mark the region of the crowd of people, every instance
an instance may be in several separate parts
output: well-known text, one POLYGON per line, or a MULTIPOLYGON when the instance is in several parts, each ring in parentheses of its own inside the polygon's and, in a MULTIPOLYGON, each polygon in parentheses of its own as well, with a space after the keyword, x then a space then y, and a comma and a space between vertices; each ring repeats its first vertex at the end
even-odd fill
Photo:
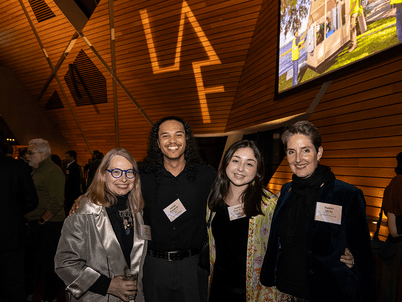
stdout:
MULTIPOLYGON (((7 211, 19 212, 19 221, 13 221, 13 233, 2 235, 5 242, 11 235, 14 241, 7 250, 0 250, 9 263, 9 272, 8 301, 32 301, 38 280, 42 283, 42 301, 56 301, 60 279, 64 282, 69 301, 149 301, 153 302, 260 301, 288 302, 321 301, 377 301, 376 264, 371 248, 363 191, 336 178, 330 167, 319 164, 324 153, 318 129, 308 121, 300 121, 288 126, 281 136, 292 178, 276 195, 265 188, 263 155, 256 142, 249 140, 237 141, 226 150, 218 171, 203 162, 190 126, 178 116, 168 116, 156 122, 151 129, 146 157, 138 163, 128 151, 122 148, 111 149, 105 156, 97 150, 83 170, 88 172, 87 187, 82 181, 82 169, 76 162, 77 152, 66 151, 63 170, 52 156, 48 141, 41 139, 30 140, 28 150, 21 150, 21 162, 0 156, 0 165, 16 172, 14 181, 3 194, 18 201, 7 211), (208 240, 210 269, 201 268, 198 264, 203 244, 208 240), (15 274, 16 267, 24 274, 15 274), (25 258, 25 266, 20 261, 25 258)), ((399 208, 389 206, 386 211, 399 215, 399 208)))

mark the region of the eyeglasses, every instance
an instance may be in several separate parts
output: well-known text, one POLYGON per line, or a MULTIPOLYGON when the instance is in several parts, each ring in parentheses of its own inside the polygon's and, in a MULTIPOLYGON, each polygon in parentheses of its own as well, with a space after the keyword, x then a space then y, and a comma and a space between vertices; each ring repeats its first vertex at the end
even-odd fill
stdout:
POLYGON ((118 168, 117 168, 110 170, 106 169, 106 171, 110 172, 113 178, 120 178, 123 174, 124 171, 126 178, 131 179, 135 177, 137 173, 134 169, 122 170, 118 168))
POLYGON ((39 153, 44 153, 42 152, 33 152, 29 150, 27 151, 27 155, 33 155, 39 153))

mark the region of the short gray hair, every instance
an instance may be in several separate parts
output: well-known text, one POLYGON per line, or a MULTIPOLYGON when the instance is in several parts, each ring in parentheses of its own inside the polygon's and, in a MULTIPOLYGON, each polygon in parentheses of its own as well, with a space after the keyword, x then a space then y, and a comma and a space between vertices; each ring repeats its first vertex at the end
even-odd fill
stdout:
POLYGON ((306 136, 310 139, 316 150, 318 152, 319 147, 321 147, 321 137, 319 132, 316 126, 315 126, 310 122, 306 120, 300 120, 302 121, 298 121, 291 125, 286 127, 284 132, 282 134, 281 139, 284 146, 285 152, 287 151, 287 144, 290 138, 291 137, 296 134, 302 134, 306 136))
POLYGON ((51 154, 51 149, 48 141, 41 138, 36 138, 38 139, 33 139, 29 141, 28 140, 28 145, 35 145, 38 152, 42 152, 45 153, 46 157, 49 157, 51 154))

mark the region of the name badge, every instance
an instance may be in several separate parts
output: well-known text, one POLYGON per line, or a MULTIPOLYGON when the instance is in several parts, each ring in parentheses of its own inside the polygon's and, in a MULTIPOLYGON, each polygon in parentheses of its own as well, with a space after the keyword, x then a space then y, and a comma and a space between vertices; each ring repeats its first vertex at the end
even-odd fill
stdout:
POLYGON ((151 230, 150 226, 146 225, 141 225, 141 231, 140 229, 141 235, 141 237, 142 239, 151 241, 152 240, 151 237, 151 230))
POLYGON ((246 216, 244 212, 244 205, 243 203, 228 207, 228 210, 230 221, 242 218, 246 216))
POLYGON ((168 218, 171 222, 173 221, 187 211, 179 199, 177 199, 163 210, 168 218))
POLYGON ((317 202, 316 208, 315 219, 316 221, 320 221, 330 223, 341 225, 342 211, 342 206, 326 203, 317 202))

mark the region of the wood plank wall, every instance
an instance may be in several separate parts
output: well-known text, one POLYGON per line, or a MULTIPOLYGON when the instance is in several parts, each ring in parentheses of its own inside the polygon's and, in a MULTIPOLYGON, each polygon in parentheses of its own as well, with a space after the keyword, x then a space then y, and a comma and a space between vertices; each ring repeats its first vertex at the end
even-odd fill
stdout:
MULTIPOLYGON (((360 70, 353 70, 348 74, 334 79, 310 118, 319 129, 322 136, 324 152, 321 163, 330 166, 338 178, 356 186, 363 190, 367 202, 366 211, 368 216, 377 219, 379 214, 384 189, 395 175, 396 155, 402 151, 402 55, 394 55, 388 59, 383 59, 376 63, 373 60, 360 70)), ((227 130, 235 130, 261 122, 299 113, 305 112, 312 100, 318 92, 322 82, 314 86, 308 84, 305 89, 299 89, 296 93, 274 100, 277 41, 277 25, 278 3, 264 0, 256 29, 228 123, 227 130)), ((291 180, 291 173, 285 158, 268 185, 273 192, 277 192, 283 184, 291 180)), ((381 234, 387 236, 387 228, 381 228, 381 234)), ((375 226, 370 223, 370 230, 374 232, 375 226)), ((399 52, 402 45, 398 45, 399 52)))
MULTIPOLYGON (((192 63, 208 59, 207 53, 197 34, 198 30, 186 16, 180 65, 180 69, 173 72, 154 74, 140 12, 146 8, 148 15, 157 56, 161 67, 173 66, 182 8, 184 0, 160 0, 142 1, 121 0, 113 2, 116 43, 116 72, 118 77, 153 122, 166 115, 179 115, 189 122, 195 133, 223 133, 239 83, 240 78, 260 11, 262 0, 190 0, 186 1, 207 39, 222 63, 201 68, 204 87, 224 86, 224 92, 206 94, 212 123, 203 123, 196 81, 199 76, 194 74, 192 63)), ((70 148, 78 152, 78 161, 82 164, 90 157, 89 148, 99 150, 105 153, 116 145, 113 98, 113 82, 107 70, 82 39, 78 39, 57 73, 62 84, 61 90, 55 78, 38 102, 56 128, 65 138, 70 148), (64 79, 69 67, 82 49, 105 77, 107 84, 107 103, 84 106, 76 105, 64 79), (56 90, 65 108, 45 110, 45 105, 56 90), (69 101, 73 110, 69 109, 69 101)), ((16 76, 35 101, 38 97, 51 71, 18 0, 5 0, 0 3, 0 17, 2 28, 7 29, 0 33, 0 63, 8 67, 16 76)), ((129 149, 138 160, 145 156, 150 125, 122 89, 117 87, 120 146, 129 149)), ((58 62, 75 31, 73 27, 53 0, 44 0, 56 16, 41 23, 37 21, 28 0, 22 1, 53 65, 58 62)), ((82 31, 99 53, 108 66, 112 67, 109 18, 109 1, 102 0, 82 31)))

